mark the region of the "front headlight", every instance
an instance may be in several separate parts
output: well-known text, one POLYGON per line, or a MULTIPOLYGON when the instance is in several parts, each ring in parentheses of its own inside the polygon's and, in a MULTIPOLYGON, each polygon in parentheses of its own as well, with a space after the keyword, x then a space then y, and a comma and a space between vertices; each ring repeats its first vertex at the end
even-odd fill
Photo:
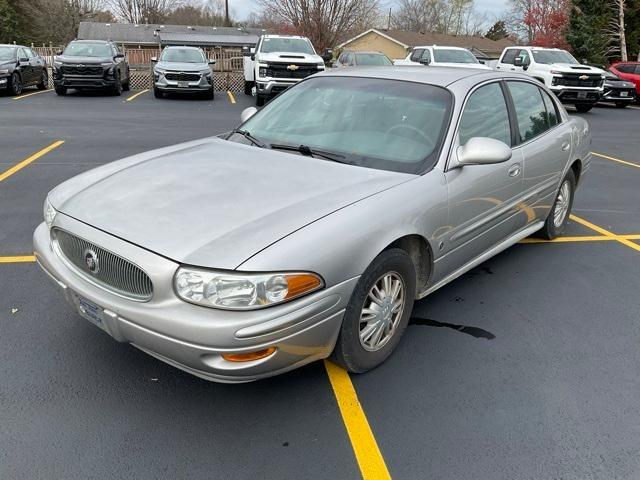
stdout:
POLYGON ((267 76, 267 68, 265 67, 260 67, 259 70, 259 77, 263 78, 267 76))
POLYGON ((9 73, 9 69, 0 69, 0 75, 3 74, 7 74, 9 73))
POLYGON ((311 273, 259 273, 219 272, 202 269, 181 267, 176 273, 174 280, 175 291, 179 297, 186 301, 209 307, 234 310, 249 310, 262 308, 286 302, 318 290, 324 286, 323 280, 318 275, 311 273))
POLYGON ((44 216, 44 220, 48 228, 50 229, 57 213, 55 209, 51 204, 48 197, 47 197, 44 203, 43 212, 44 216))
POLYGON ((165 70, 161 69, 162 68, 155 67, 153 72, 159 75, 164 75, 166 73, 165 70))

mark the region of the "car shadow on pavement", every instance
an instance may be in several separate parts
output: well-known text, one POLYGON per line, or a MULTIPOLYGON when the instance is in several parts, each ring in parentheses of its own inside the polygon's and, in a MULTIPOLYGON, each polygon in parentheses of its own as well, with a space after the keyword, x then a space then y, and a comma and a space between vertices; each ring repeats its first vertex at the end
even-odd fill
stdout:
POLYGON ((472 336, 476 338, 485 338, 483 339, 491 340, 495 338, 494 334, 488 331, 478 327, 468 326, 442 322, 430 319, 415 317, 409 319, 409 325, 415 325, 435 327, 446 327, 472 336))

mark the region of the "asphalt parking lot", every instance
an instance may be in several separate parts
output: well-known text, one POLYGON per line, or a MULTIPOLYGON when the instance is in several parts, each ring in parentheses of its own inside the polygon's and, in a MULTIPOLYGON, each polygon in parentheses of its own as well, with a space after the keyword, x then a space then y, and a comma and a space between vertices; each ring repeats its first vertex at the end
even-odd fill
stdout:
POLYGON ((215 101, 175 98, 158 100, 149 92, 129 92, 121 97, 71 94, 62 98, 49 91, 32 95, 27 90, 20 99, 0 98, 0 478, 189 478, 348 479, 363 478, 428 479, 631 479, 640 477, 640 322, 640 201, 639 108, 598 107, 585 115, 594 136, 592 168, 578 191, 567 235, 553 242, 526 241, 511 248, 416 304, 411 324, 395 354, 384 365, 366 374, 350 376, 320 362, 278 377, 242 386, 210 383, 173 368, 125 344, 119 344, 75 313, 33 261, 31 235, 41 220, 45 194, 63 180, 98 165, 147 150, 224 132, 238 124, 241 110, 254 102, 247 96, 217 91, 215 101))

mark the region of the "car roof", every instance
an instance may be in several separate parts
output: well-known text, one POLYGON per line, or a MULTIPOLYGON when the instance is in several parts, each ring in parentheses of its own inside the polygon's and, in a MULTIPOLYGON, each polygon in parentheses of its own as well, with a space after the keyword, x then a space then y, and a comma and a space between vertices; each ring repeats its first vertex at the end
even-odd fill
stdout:
POLYGON ((23 45, 9 44, 0 44, 0 47, 12 47, 17 48, 24 47, 23 45))
POLYGON ((343 53, 348 52, 346 53, 363 54, 368 54, 385 55, 384 53, 377 51, 372 51, 358 50, 346 49, 348 50, 344 50, 343 53))
POLYGON ((73 40, 70 42, 68 43, 85 43, 104 44, 111 44, 114 42, 103 40, 89 40, 83 39, 85 40, 73 40))
POLYGON ((287 35, 269 34, 265 34, 267 35, 262 35, 266 38, 287 38, 302 39, 306 39, 306 37, 295 35, 287 35))
POLYGON ((170 45, 172 46, 167 46, 162 50, 173 49, 178 49, 176 48, 183 49, 187 49, 201 51, 203 50, 199 47, 194 46, 190 46, 170 45))
POLYGON ((469 51, 467 48, 454 46, 440 45, 432 44, 434 45, 430 45, 418 46, 412 48, 417 49, 431 48, 435 49, 445 49, 462 50, 469 51))
POLYGON ((478 77, 478 81, 488 80, 493 78, 514 77, 513 72, 509 74, 492 70, 478 69, 476 71, 467 68, 451 67, 443 67, 431 66, 427 68, 423 66, 384 66, 376 67, 363 67, 356 69, 332 69, 317 73, 313 76, 341 76, 409 81, 419 83, 441 86, 445 87, 460 80, 472 77, 478 77))

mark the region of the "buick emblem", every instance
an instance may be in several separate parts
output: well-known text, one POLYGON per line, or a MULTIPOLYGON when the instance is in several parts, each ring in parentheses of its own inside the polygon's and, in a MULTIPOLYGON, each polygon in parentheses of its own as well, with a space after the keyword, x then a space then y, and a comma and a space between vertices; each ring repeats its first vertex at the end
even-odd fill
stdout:
POLYGON ((87 267, 90 272, 94 275, 98 273, 99 269, 99 261, 97 255, 94 251, 90 249, 86 249, 84 252, 84 260, 87 267))
POLYGON ((293 64, 288 66, 287 65, 287 70, 294 71, 298 70, 300 68, 297 65, 293 64))
POLYGON ((581 80, 585 80, 589 79, 589 76, 587 75, 583 75, 579 76, 580 81, 581 80))

